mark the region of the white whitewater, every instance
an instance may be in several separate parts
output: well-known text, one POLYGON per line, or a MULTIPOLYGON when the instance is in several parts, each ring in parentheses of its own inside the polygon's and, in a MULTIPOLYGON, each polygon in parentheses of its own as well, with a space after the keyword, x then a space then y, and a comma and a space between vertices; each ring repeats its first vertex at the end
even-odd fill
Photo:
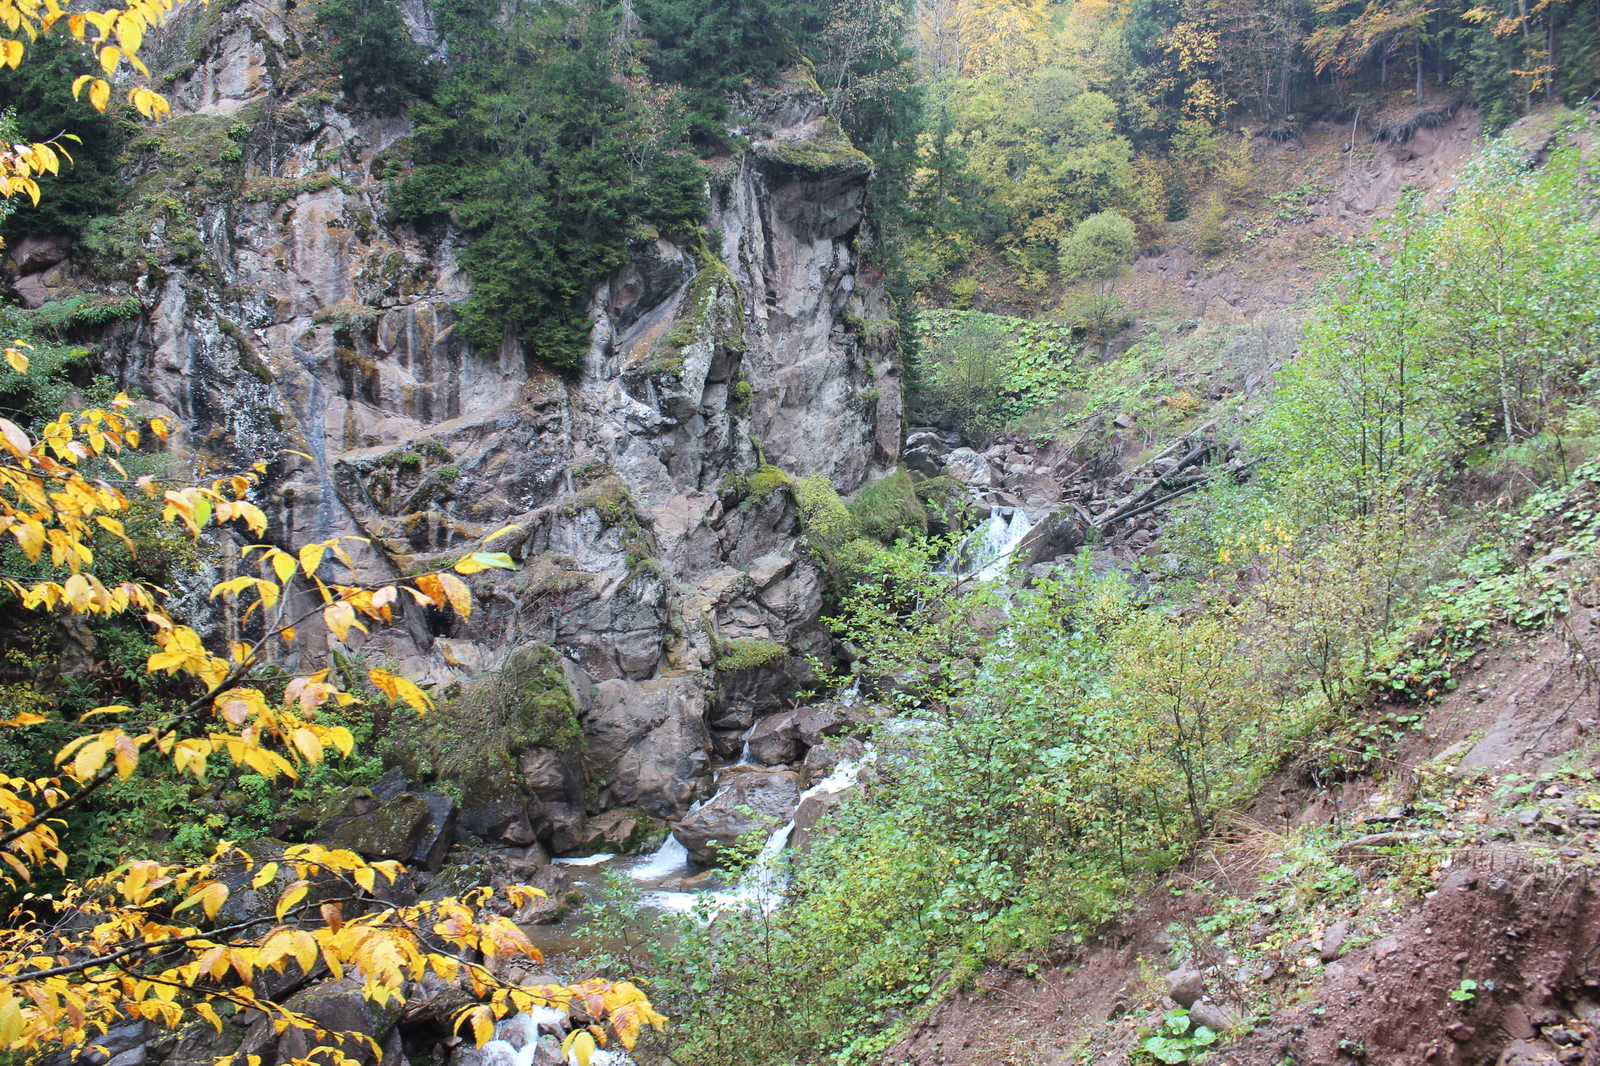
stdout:
POLYGON ((977 580, 988 581, 1003 578, 1016 548, 1034 527, 1034 523, 1021 508, 1017 508, 1008 518, 998 514, 992 515, 986 522, 969 533, 951 554, 949 566, 954 573, 974 576, 977 580))
MULTIPOLYGON (((502 1020, 495 1025, 495 1038, 476 1050, 477 1062, 484 1066, 533 1066, 542 1034, 547 1040, 559 1041, 571 1023, 565 1011, 544 1007, 533 1007, 528 1010, 502 1020)), ((632 1066, 633 1060, 623 1050, 596 1051, 589 1061, 591 1066, 632 1066)))
MULTIPOLYGON (((796 827, 792 818, 771 833, 755 859, 733 889, 707 893, 697 893, 661 890, 645 893, 641 902, 664 911, 683 913, 693 910, 704 896, 710 898, 712 913, 735 907, 758 906, 768 913, 779 904, 788 886, 788 875, 780 860, 796 827)), ((854 785, 862 768, 876 759, 876 753, 870 746, 860 759, 841 761, 830 774, 801 794, 800 803, 813 796, 840 792, 854 785)), ((628 871, 638 880, 651 880, 666 875, 659 872, 670 863, 687 867, 687 850, 670 835, 660 849, 628 871)))

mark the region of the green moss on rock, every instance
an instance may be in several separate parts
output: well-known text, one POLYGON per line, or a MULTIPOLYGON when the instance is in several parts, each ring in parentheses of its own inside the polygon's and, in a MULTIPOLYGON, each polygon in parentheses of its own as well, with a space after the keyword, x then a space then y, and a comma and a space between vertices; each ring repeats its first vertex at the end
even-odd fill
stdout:
POLYGON ((782 643, 772 640, 739 638, 722 643, 715 660, 716 669, 723 671, 735 671, 759 666, 788 656, 788 650, 782 643))
POLYGON ((888 544, 901 534, 926 534, 927 518, 923 504, 907 471, 900 469, 864 487, 847 506, 863 535, 888 544))

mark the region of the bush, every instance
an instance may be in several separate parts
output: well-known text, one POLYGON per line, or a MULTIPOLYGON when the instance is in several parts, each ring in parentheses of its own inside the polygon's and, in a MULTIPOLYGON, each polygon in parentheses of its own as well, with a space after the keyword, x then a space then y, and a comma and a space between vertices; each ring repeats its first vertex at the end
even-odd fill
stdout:
POLYGON ((1115 211, 1103 211, 1085 218, 1075 226, 1072 233, 1061 244, 1059 263, 1063 280, 1070 282, 1082 279, 1101 280, 1113 279, 1123 272, 1138 246, 1137 229, 1132 221, 1115 211))

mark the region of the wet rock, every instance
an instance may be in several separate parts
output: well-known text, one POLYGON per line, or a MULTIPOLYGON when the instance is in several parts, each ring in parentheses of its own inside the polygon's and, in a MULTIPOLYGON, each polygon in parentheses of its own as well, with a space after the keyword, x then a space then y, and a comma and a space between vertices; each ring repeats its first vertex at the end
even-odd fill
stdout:
POLYGON ((801 766, 808 784, 813 784, 829 774, 839 762, 849 759, 859 759, 865 751, 865 744, 853 737, 845 736, 826 739, 810 747, 801 766))
POLYGON ((1073 551, 1082 545, 1084 540, 1084 528, 1075 511, 1069 507, 1053 511, 1030 530, 1018 545, 1013 555, 1013 562, 1024 567, 1047 562, 1073 551))
MULTIPOLYGON (((287 1010, 307 1015, 329 1034, 350 1034, 368 1037, 381 1045, 399 1021, 401 1005, 396 999, 382 1006, 370 1001, 361 995, 362 982, 352 977, 319 983, 294 995, 284 1004, 287 1010)), ((280 1060, 303 1058, 313 1049, 335 1043, 327 1037, 291 1028, 276 1039, 275 1046, 280 1060)), ((345 1054, 359 1062, 371 1064, 379 1061, 365 1041, 348 1039, 341 1045, 345 1054)), ((272 1020, 264 1019, 254 1026, 244 1042, 248 1045, 259 1039, 259 1030, 272 1031, 272 1020)))
POLYGON ((788 820, 798 804, 802 789, 797 773, 783 771, 730 771, 716 796, 674 826, 673 834, 688 850, 691 860, 700 865, 713 865, 720 850, 728 847, 748 832, 767 833, 788 820))
POLYGON ((483 772, 467 781, 463 788, 458 820, 460 827, 489 843, 527 845, 538 839, 528 817, 527 801, 515 774, 509 770, 483 772))
POLYGON ((783 765, 795 762, 800 757, 801 730, 797 721, 798 711, 764 717, 758 722, 747 740, 752 759, 767 766, 783 765))
POLYGON ((803 708, 795 712, 794 721, 800 742, 809 748, 823 743, 825 739, 839 736, 847 732, 853 724, 850 718, 839 710, 825 706, 803 708))
POLYGON ((658 846, 667 833, 667 825, 636 808, 618 808, 587 819, 581 839, 576 849, 579 854, 609 853, 618 854, 633 854, 658 846))
POLYGON ((694 677, 664 677, 642 683, 616 679, 600 682, 584 724, 591 775, 609 791, 614 805, 639 807, 654 817, 669 820, 682 816, 708 786, 710 734, 706 722, 704 695, 694 677))
POLYGON ((582 838, 586 820, 583 808, 577 804, 565 803, 530 803, 529 808, 530 823, 536 836, 547 844, 552 851, 561 852, 577 847, 582 838))
POLYGON ((800 802, 792 817, 795 827, 790 843, 792 847, 802 854, 808 851, 818 823, 832 810, 845 801, 850 790, 846 789, 838 792, 822 793, 807 797, 800 802))

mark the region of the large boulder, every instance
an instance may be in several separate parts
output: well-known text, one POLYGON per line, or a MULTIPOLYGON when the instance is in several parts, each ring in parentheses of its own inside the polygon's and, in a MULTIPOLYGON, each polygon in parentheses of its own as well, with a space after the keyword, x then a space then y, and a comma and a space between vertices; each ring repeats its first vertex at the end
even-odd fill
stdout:
POLYGON ((634 806, 657 818, 671 820, 683 816, 708 787, 710 737, 704 695, 696 677, 663 677, 640 682, 614 678, 600 682, 584 722, 590 776, 600 794, 600 807, 634 806))
POLYGON ((459 819, 461 827, 487 842, 511 845, 527 845, 538 839, 528 816, 527 801, 519 782, 510 769, 496 771, 485 771, 468 780, 463 788, 459 819))
POLYGON ((1019 543, 1012 556, 1012 562, 1025 567, 1046 562, 1074 551, 1084 543, 1084 526, 1074 511, 1069 507, 1053 511, 1030 530, 1019 543))
POLYGON ((968 448, 956 448, 948 455, 942 473, 974 489, 984 490, 992 488, 996 483, 995 473, 991 463, 986 457, 968 448))
POLYGON ((747 740, 752 760, 768 766, 783 765, 797 761, 801 753, 801 731, 797 722, 798 712, 770 715, 757 722, 747 740))
POLYGON ((737 772, 730 771, 722 787, 714 798, 686 817, 673 828, 674 835, 687 849, 692 861, 704 865, 712 865, 721 853, 749 832, 767 833, 788 821, 799 801, 802 789, 799 775, 785 771, 764 771, 745 769, 737 772))
POLYGON ((273 1021, 265 1017, 252 1028, 241 1049, 275 1046, 278 1061, 285 1062, 305 1058, 314 1048, 340 1047, 348 1058, 371 1065, 379 1061, 363 1036, 382 1046, 394 1030, 403 1006, 397 998, 381 1006, 361 996, 362 982, 355 977, 319 982, 295 995, 284 1005, 287 1010, 305 1015, 314 1021, 327 1035, 291 1028, 272 1040, 273 1021))
POLYGON ((668 832, 665 823, 636 808, 618 808, 587 819, 581 838, 576 849, 581 854, 607 853, 616 854, 633 854, 658 845, 668 832))
POLYGON ((533 830, 539 839, 547 842, 552 852, 565 852, 579 846, 584 832, 583 788, 581 763, 577 755, 548 748, 537 748, 518 755, 518 769, 524 790, 529 796, 527 810, 533 830))

